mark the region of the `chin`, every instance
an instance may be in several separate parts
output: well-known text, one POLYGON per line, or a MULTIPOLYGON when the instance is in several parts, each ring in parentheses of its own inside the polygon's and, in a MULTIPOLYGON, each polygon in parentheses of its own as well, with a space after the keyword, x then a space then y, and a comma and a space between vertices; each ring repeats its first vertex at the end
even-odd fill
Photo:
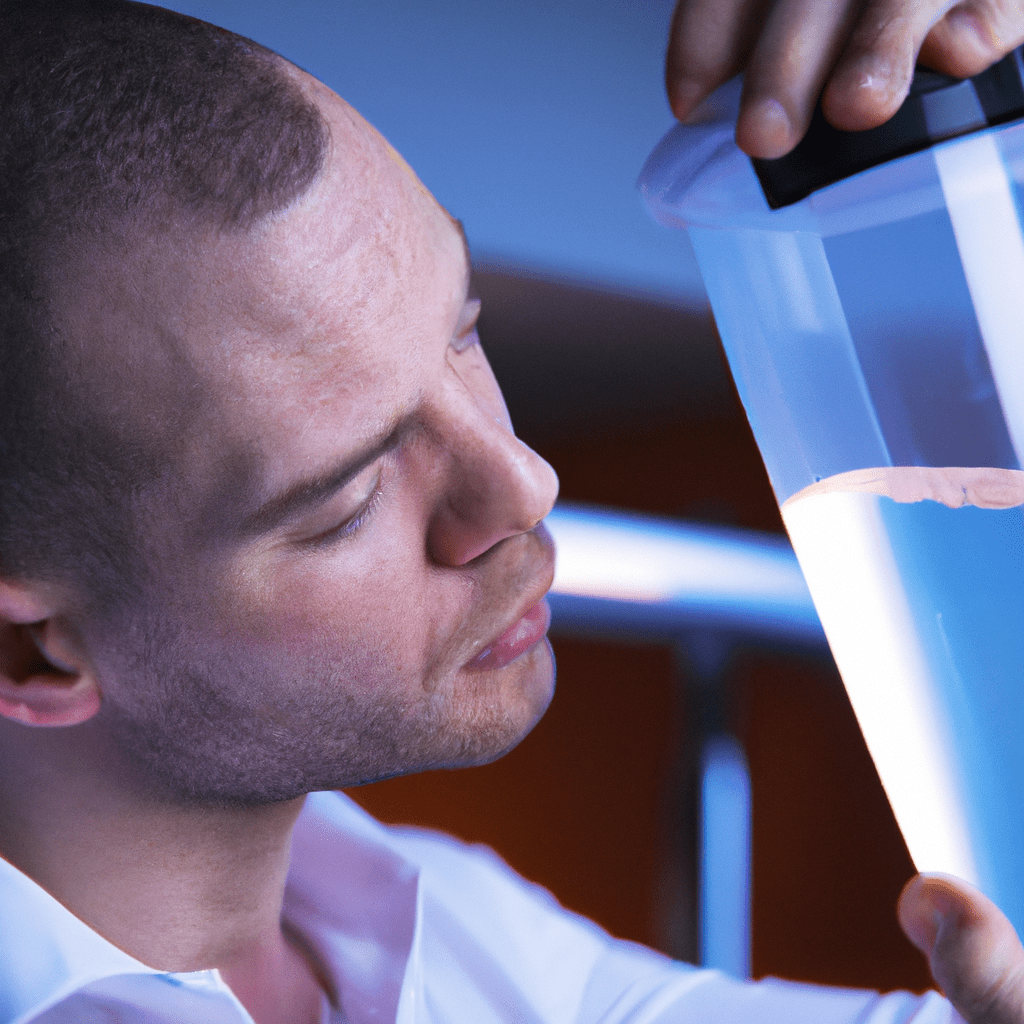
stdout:
POLYGON ((490 763, 510 752, 529 734, 545 713, 554 695, 556 673, 554 655, 550 644, 546 637, 531 650, 503 669, 481 673, 473 680, 474 692, 465 704, 476 712, 463 722, 465 742, 458 760, 443 767, 468 767, 490 763), (487 678, 506 674, 499 687, 500 697, 496 701, 494 692, 495 680, 487 678))

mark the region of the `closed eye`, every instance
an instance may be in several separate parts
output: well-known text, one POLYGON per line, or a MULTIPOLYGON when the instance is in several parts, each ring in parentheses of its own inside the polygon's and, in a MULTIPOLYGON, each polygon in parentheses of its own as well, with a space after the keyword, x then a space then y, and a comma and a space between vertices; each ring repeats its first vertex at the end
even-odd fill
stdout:
POLYGON ((360 530, 377 509, 382 497, 382 489, 380 483, 380 476, 378 476, 374 489, 363 505, 355 514, 336 526, 307 540, 306 543, 313 546, 327 545, 353 536, 360 530))
POLYGON ((293 534, 293 538, 303 545, 317 546, 350 537, 358 532, 377 507, 382 488, 383 464, 379 461, 367 467, 336 494, 326 501, 311 514, 304 517, 299 528, 293 534))

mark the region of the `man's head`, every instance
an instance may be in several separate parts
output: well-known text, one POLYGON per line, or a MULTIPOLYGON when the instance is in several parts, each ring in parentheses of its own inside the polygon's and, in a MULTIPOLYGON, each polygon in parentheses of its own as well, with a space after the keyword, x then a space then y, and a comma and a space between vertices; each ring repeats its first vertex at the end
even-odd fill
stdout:
MULTIPOLYGON (((253 44, 162 11, 106 2, 41 16, 58 52, 41 58, 32 32, 14 20, 22 61, 60 79, 59 89, 14 82, 5 87, 28 153, 22 188, 61 192, 65 214, 39 200, 25 267, 6 257, 4 354, 26 396, 24 421, 2 423, 10 437, 0 474, 13 481, 13 498, 1 497, 0 574, 7 582, 8 614, 52 669, 61 668, 86 699, 68 699, 66 720, 112 744, 142 786, 177 799, 252 804, 416 769, 486 761, 517 742, 550 698, 552 669, 536 605, 551 580, 551 546, 537 524, 550 508, 556 486, 550 469, 512 436, 502 400, 477 343, 462 233, 375 131, 327 88, 253 44), (51 151, 70 152, 62 193, 51 151), (59 146, 35 137, 49 123, 59 146), (89 96, 104 115, 82 116, 89 96)), ((25 705, 23 722, 47 717, 25 705)))

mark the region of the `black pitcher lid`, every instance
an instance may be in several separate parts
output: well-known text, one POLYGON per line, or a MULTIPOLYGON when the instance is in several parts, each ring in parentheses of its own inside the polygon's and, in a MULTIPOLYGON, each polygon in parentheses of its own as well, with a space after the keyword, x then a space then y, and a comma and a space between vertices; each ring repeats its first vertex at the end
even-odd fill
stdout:
POLYGON ((1024 116, 1024 65, 1021 47, 974 78, 961 80, 920 68, 916 71, 908 97, 891 119, 875 129, 849 132, 838 130, 825 121, 819 102, 805 138, 788 154, 776 159, 752 159, 768 205, 775 209, 795 203, 818 189, 876 165, 927 148, 931 144, 1024 116))

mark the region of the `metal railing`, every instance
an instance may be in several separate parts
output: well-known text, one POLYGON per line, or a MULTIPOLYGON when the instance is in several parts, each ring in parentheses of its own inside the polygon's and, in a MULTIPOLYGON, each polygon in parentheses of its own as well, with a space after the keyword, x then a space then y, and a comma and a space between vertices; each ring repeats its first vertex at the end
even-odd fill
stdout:
POLYGON ((550 598, 554 633, 667 642, 681 650, 689 667, 688 702, 698 706, 691 738, 697 747, 694 807, 698 808, 697 863, 697 930, 700 962, 743 978, 750 973, 750 784, 744 752, 719 713, 723 671, 732 645, 753 642, 826 652, 826 641, 793 551, 783 537, 751 531, 687 524, 662 518, 560 503, 546 520, 558 549, 556 578, 550 598))

